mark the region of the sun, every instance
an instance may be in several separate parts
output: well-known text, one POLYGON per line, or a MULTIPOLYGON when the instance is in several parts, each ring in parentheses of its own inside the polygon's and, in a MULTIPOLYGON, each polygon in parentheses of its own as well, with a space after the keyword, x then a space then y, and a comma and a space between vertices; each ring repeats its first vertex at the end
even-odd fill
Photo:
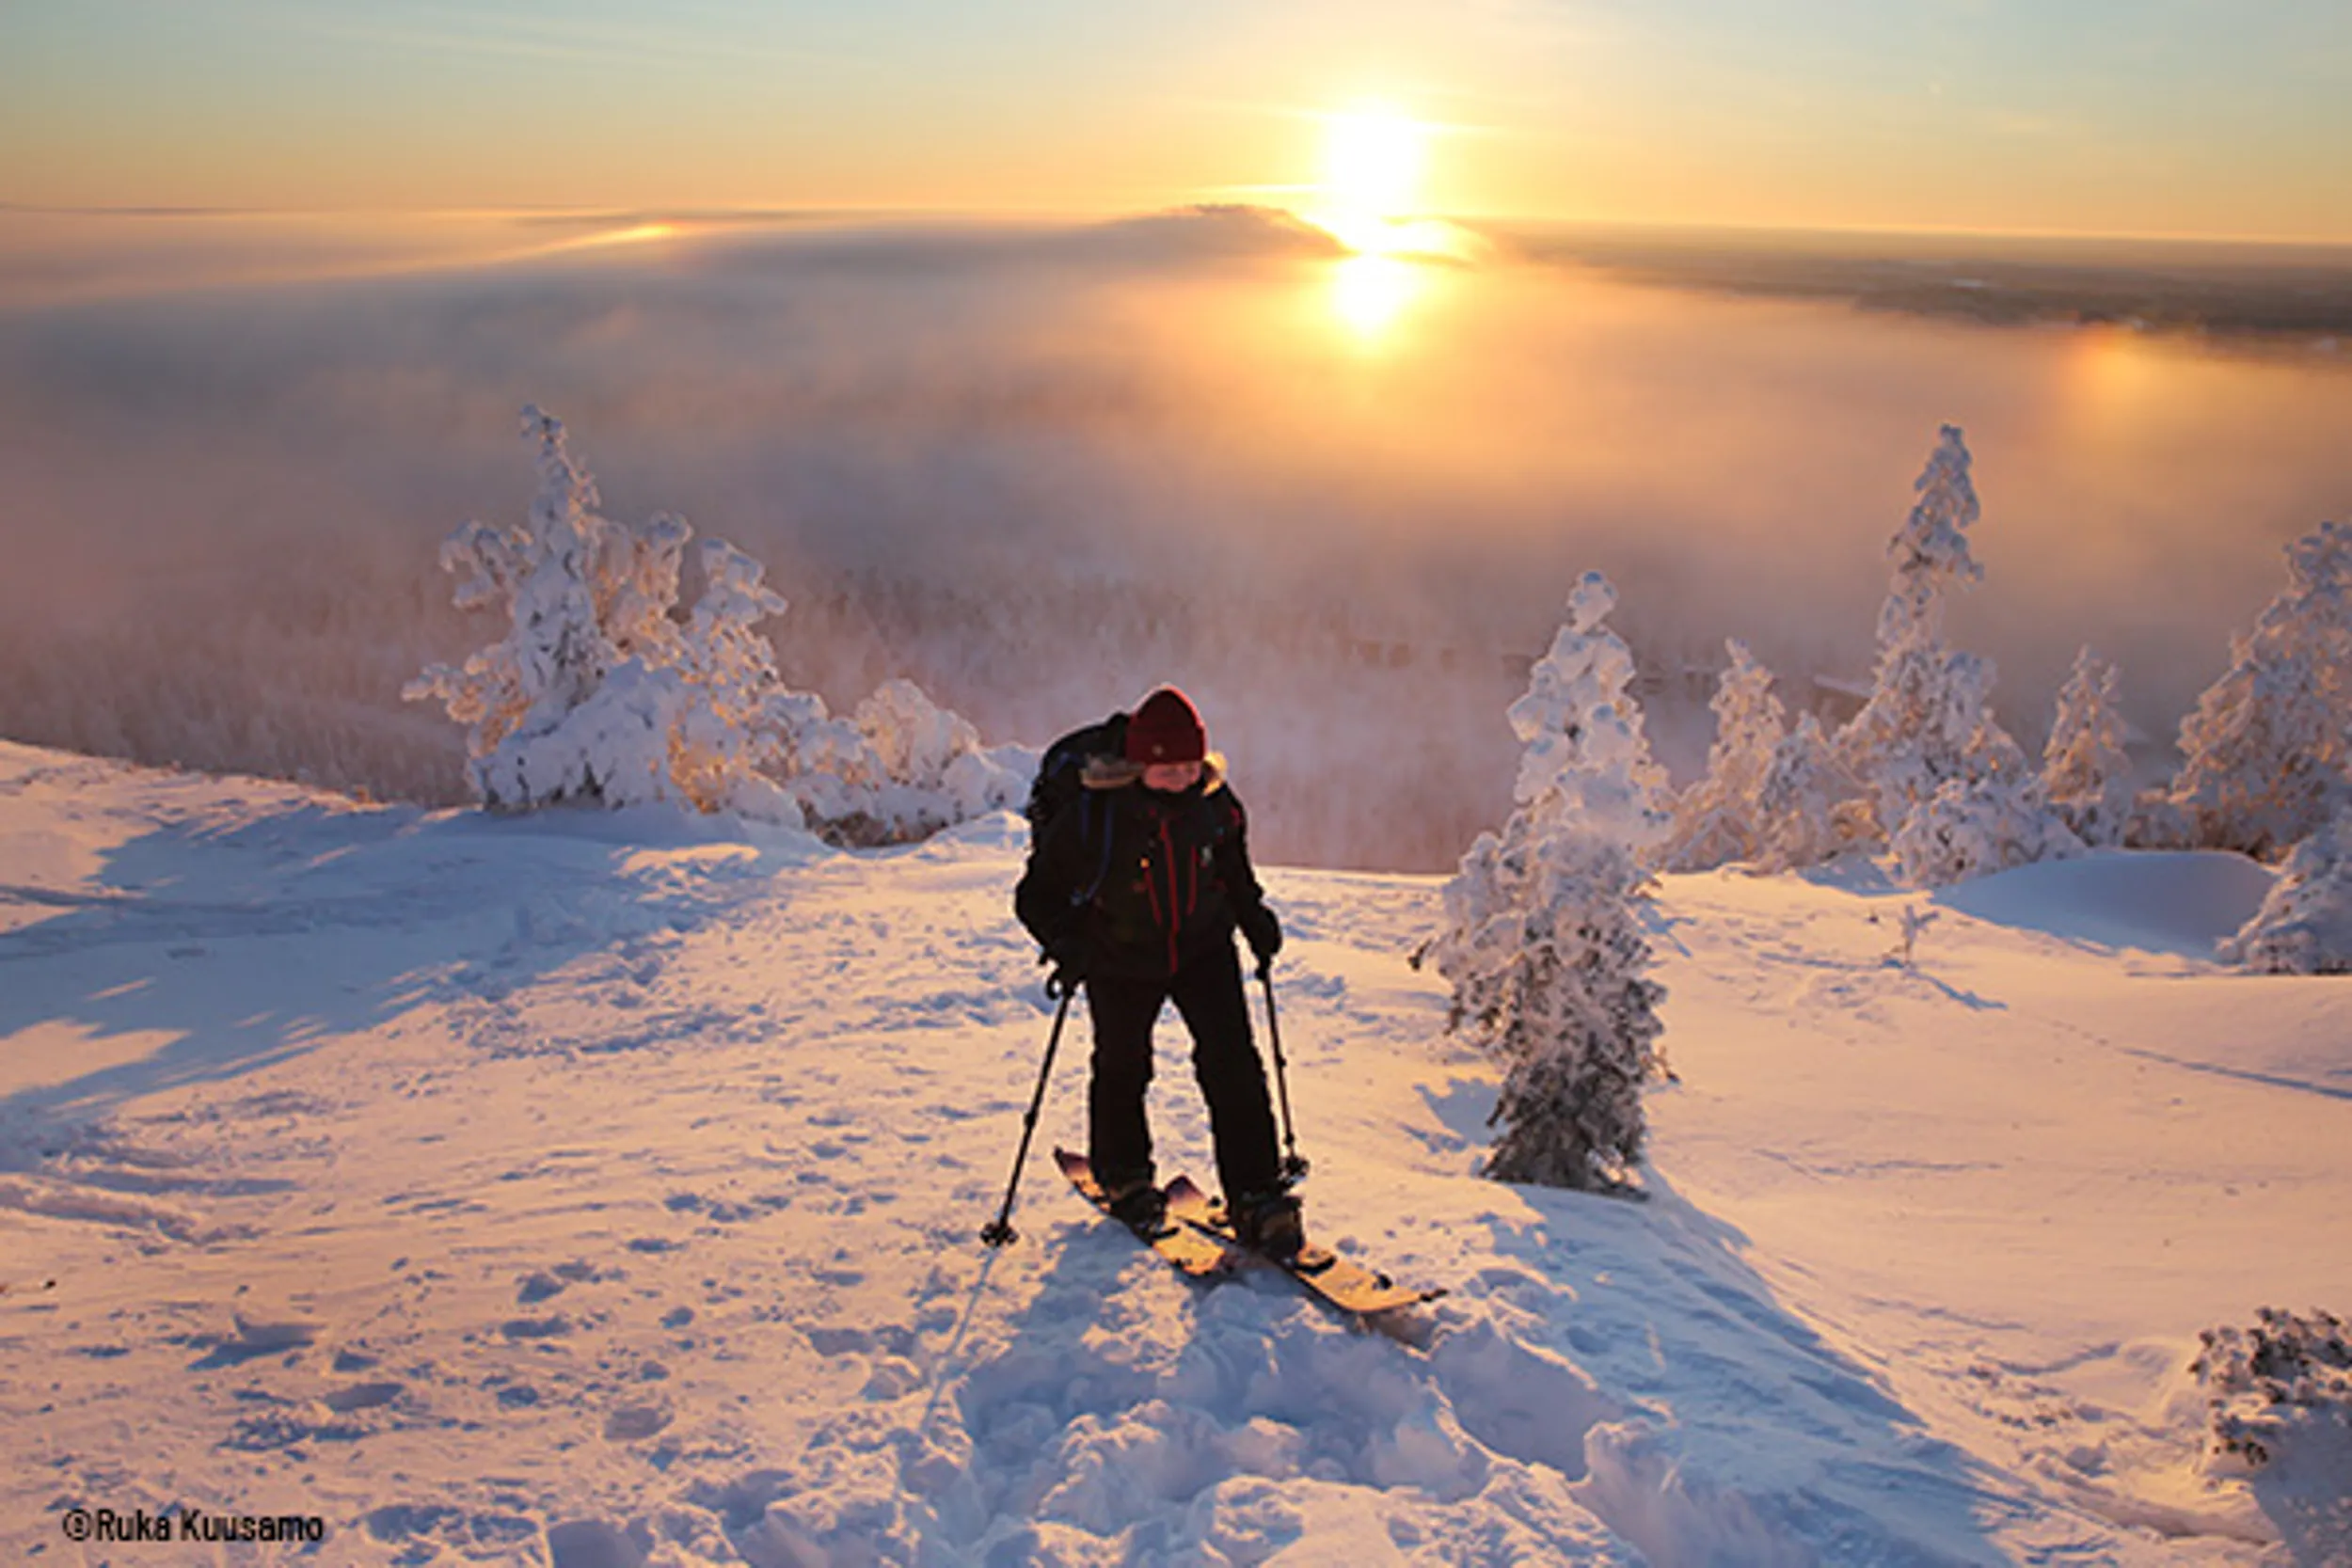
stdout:
POLYGON ((1311 219, 1359 252, 1389 249, 1381 238, 1393 224, 1415 210, 1427 160, 1430 129, 1391 107, 1374 105, 1321 117, 1324 129, 1321 174, 1311 219))
POLYGON ((1374 347, 1389 337, 1405 309, 1424 291, 1426 269, 1418 263, 1454 249, 1443 224, 1419 216, 1433 128, 1390 106, 1374 104, 1317 117, 1324 130, 1321 170, 1312 209, 1300 214, 1336 239, 1349 252, 1331 272, 1329 301, 1359 346, 1374 347))
POLYGON ((1427 128, 1390 107, 1373 106, 1326 118, 1321 198, 1337 214, 1368 218, 1394 218, 1409 212, 1415 200, 1426 160, 1427 128))

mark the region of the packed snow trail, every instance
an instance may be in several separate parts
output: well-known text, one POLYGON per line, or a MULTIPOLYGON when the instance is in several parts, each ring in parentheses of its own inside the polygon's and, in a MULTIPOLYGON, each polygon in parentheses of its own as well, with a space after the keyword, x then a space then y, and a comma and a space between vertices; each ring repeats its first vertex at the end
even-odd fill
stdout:
MULTIPOLYGON (((0 744, 0 1541, 25 1561, 96 1561, 60 1533, 67 1507, 322 1514, 333 1562, 2254 1562, 2327 1529, 2342 1498, 2200 1479, 2195 1334, 2265 1305, 2351 1302, 2352 1063, 2334 982, 2232 976, 2198 956, 2201 934, 2135 925, 2157 876, 2217 927, 2260 896, 2266 872, 2213 857, 2105 857, 1957 889, 1906 966, 1887 956, 1900 896, 1863 879, 1669 878, 1659 929, 1676 1085, 1656 1094, 1647 1203, 1510 1188, 1476 1179, 1497 1074, 1442 1037, 1444 992, 1403 959, 1437 919, 1432 879, 1276 870, 1267 879, 1293 938, 1279 972, 1313 1234, 1456 1291, 1431 1307, 1425 1352, 1349 1329, 1277 1275, 1197 1287, 1106 1225, 1032 1154, 1009 1250, 983 1249, 1051 1014, 1008 903, 1023 834, 1001 816, 911 849, 849 856, 796 836, 641 814, 489 817, 359 808, 281 785, 166 775, 0 744)), ((1206 1120, 1171 1029, 1153 1113, 1167 1168, 1207 1168, 1206 1120)), ((1038 1142, 1078 1135, 1084 1051, 1064 1053, 1038 1142)))

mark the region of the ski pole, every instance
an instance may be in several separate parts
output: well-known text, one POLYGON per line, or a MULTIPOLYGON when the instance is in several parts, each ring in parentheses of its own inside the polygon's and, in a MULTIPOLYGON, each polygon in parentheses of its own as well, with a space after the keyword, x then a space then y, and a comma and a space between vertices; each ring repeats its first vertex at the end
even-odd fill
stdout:
MULTIPOLYGON (((990 1247, 1001 1247, 1017 1239, 1017 1233, 1009 1222, 1018 1183, 1042 1104, 1063 1025, 1077 986, 1066 983, 1059 988, 1059 1004, 1033 1097, 1025 1117, 1023 1133, 1002 1207, 996 1218, 980 1231, 980 1239, 990 1247)), ((1048 992, 1057 988, 1049 976, 1048 992)))
POLYGON ((1285 1150, 1281 1170, 1284 1186, 1295 1185, 1308 1175, 1309 1164, 1296 1150, 1287 1089, 1286 1066, 1279 1035, 1279 1019, 1271 979, 1271 959, 1263 959, 1258 968, 1258 976, 1263 985, 1272 1053, 1274 1058, 1285 1150))

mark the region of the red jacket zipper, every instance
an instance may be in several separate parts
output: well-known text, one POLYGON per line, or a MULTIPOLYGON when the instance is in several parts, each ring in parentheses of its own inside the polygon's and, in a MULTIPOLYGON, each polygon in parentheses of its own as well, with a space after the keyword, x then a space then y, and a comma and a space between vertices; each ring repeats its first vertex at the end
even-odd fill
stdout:
POLYGON ((1169 885, 1168 917, 1166 923, 1168 930, 1169 972, 1171 977, 1178 970, 1180 954, 1179 936, 1184 922, 1179 911, 1179 896, 1175 849, 1167 816, 1163 816, 1159 827, 1169 885))

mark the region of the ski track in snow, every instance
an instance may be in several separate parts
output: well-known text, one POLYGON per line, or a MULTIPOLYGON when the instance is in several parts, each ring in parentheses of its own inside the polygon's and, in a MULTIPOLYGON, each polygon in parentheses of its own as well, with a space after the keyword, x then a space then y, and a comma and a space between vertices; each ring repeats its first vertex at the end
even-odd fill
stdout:
MULTIPOLYGON (((1023 835, 1004 817, 913 847, 850 856, 796 836, 628 814, 507 819, 358 808, 282 785, 161 775, 0 744, 0 1540, 26 1561, 83 1562, 56 1528, 67 1506, 325 1514, 325 1557, 242 1548, 232 1561, 645 1563, 2191 1563, 2278 1561, 2343 1528, 2341 1495, 2203 1481, 2190 1356, 2197 1330, 2273 1298, 2341 1307, 2352 1297, 2339 989, 2226 976, 2182 948, 2067 935, 2067 895, 2018 911, 1952 899, 1902 962, 1894 913, 1919 896, 1840 879, 1670 878, 1656 921, 1677 1083, 1656 1095, 1645 1202, 1507 1188, 1475 1179, 1497 1074, 1443 1030, 1444 988, 1405 962, 1438 915, 1434 879, 1271 870, 1291 941, 1279 975, 1313 1230, 1408 1279, 1453 1287, 1400 1338, 1357 1331, 1268 1271, 1195 1287, 1071 1197, 1042 1153, 1082 1136, 1084 1022, 1073 1014, 1016 1212, 1022 1242, 992 1255, 975 1238, 997 1203, 1052 1015, 1008 904, 1023 835), (2147 1155, 2214 1127, 2264 1130, 2231 1164, 2147 1155)), ((1212 1176, 1204 1114, 1171 1019, 1153 1102, 1163 1169, 1212 1176)))

